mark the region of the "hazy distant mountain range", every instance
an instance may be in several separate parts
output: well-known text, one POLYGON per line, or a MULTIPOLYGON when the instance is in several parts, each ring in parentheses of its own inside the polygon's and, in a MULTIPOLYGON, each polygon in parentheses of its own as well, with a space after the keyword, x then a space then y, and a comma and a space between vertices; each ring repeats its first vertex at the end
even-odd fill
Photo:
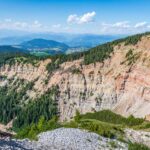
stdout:
POLYGON ((52 40, 40 39, 32 39, 34 40, 27 41, 15 46, 14 47, 27 50, 28 52, 29 50, 29 53, 41 55, 50 55, 59 54, 66 53, 66 52, 69 48, 69 46, 63 43, 52 40))
POLYGON ((8 34, 9 32, 10 31, 1 32, 0 30, 0 33, 2 33, 0 36, 0 44, 1 46, 6 45, 10 45, 14 47, 15 48, 23 49, 29 51, 30 53, 43 55, 66 53, 70 53, 75 52, 88 50, 89 48, 94 47, 100 44, 107 42, 112 41, 121 37, 124 37, 122 36, 103 35, 85 34, 78 34, 58 33, 32 33, 34 34, 22 33, 18 32, 15 34, 14 34, 15 32, 8 34), (4 36, 5 34, 4 33, 7 35, 11 35, 6 37, 4 36), (17 35, 15 36, 11 36, 13 35, 17 35))
POLYGON ((115 39, 117 39, 123 36, 115 35, 116 36, 110 35, 103 35, 85 34, 78 34, 60 33, 35 33, 31 34, 23 32, 7 31, 9 30, 3 31, 0 30, 0 45, 17 45, 23 42, 28 41, 33 39, 37 39, 41 38, 43 39, 52 40, 65 43, 71 47, 77 47, 81 46, 92 47, 98 45, 98 44, 114 40, 115 39))
POLYGON ((63 43, 57 42, 53 40, 38 39, 33 39, 33 40, 21 43, 20 46, 25 49, 39 49, 43 48, 41 49, 46 48, 58 48, 56 47, 63 49, 67 49, 69 46, 63 43))

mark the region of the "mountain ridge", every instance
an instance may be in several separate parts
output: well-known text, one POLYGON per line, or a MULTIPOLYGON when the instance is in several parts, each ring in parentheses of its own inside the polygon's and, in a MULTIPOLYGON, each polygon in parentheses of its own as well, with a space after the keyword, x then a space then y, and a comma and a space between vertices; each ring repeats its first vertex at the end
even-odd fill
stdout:
POLYGON ((34 39, 40 38, 44 39, 57 41, 60 42, 65 43, 71 47, 92 47, 97 45, 101 43, 103 43, 117 39, 121 37, 123 37, 126 35, 119 36, 107 35, 103 35, 85 34, 74 34, 56 33, 43 33, 39 34, 28 34, 17 36, 8 36, 0 37, 0 44, 3 45, 19 45, 20 43, 34 39), (88 44, 86 44, 86 42, 88 39, 88 44), (83 44, 82 42, 83 40, 83 44))
POLYGON ((61 51, 63 51, 67 49, 68 47, 69 49, 69 46, 63 43, 58 42, 53 40, 49 40, 43 39, 37 38, 39 39, 32 39, 32 40, 21 43, 20 46, 21 46, 26 49, 40 49, 44 48, 42 49, 47 48, 58 48, 56 47, 61 48, 61 51))

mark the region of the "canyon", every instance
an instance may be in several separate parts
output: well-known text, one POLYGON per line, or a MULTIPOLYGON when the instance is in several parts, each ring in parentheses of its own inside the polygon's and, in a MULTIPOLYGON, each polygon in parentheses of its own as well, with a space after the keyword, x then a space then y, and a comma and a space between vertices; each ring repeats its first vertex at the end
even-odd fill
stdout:
POLYGON ((24 64, 18 63, 11 65, 6 64, 1 66, 0 71, 0 86, 2 87, 8 84, 8 80, 24 79, 27 82, 34 82, 33 88, 28 90, 26 93, 31 100, 42 95, 49 89, 53 86, 57 86, 59 90, 56 100, 58 104, 59 117, 61 121, 70 120, 75 114, 77 109, 81 114, 89 112, 93 112, 98 111, 105 109, 109 109, 115 112, 124 116, 132 115, 136 117, 145 118, 150 121, 150 69, 149 71, 150 63, 150 35, 146 35, 141 38, 135 45, 126 45, 122 42, 114 46, 114 50, 107 59, 102 62, 98 62, 93 64, 84 65, 82 58, 73 61, 67 62, 62 63, 59 68, 50 73, 47 71, 46 67, 51 61, 50 57, 49 59, 39 61, 36 65, 28 64, 24 64))

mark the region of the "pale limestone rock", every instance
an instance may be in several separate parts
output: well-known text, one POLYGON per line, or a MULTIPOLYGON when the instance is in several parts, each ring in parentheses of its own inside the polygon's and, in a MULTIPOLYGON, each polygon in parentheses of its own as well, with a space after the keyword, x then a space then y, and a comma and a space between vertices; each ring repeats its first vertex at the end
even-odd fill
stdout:
MULTIPOLYGON (((32 98, 39 96, 45 92, 54 85, 58 85, 60 93, 57 97, 58 108, 60 113, 60 119, 61 121, 72 118, 75 114, 76 110, 78 110, 82 113, 97 111, 105 109, 109 109, 115 112, 125 116, 133 115, 137 117, 141 117, 143 118, 148 115, 150 115, 150 62, 150 38, 144 36, 141 41, 139 41, 137 45, 132 45, 124 46, 123 43, 118 46, 115 46, 114 49, 115 49, 110 58, 101 63, 92 64, 88 65, 81 65, 83 61, 82 59, 70 62, 66 62, 60 65, 60 69, 56 70, 50 74, 46 71, 46 66, 51 60, 40 61, 38 68, 31 65, 22 65, 17 64, 11 67, 7 65, 3 66, 0 70, 0 75, 5 75, 9 78, 14 76, 18 78, 23 79, 30 81, 37 79, 35 83, 34 88, 37 92, 28 91, 28 95, 32 98), (137 60, 132 65, 128 65, 126 54, 131 48, 134 53, 139 56, 137 60), (79 68, 82 72, 78 74, 73 74, 71 70, 74 68, 79 68), (49 80, 47 84, 44 83, 45 80, 49 80)), ((0 81, 1 86, 5 84, 4 81, 0 81)))

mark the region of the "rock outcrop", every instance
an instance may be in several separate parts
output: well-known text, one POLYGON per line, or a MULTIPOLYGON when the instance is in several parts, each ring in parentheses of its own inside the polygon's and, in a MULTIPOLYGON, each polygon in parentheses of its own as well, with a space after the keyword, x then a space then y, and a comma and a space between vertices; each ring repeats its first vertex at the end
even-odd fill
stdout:
POLYGON ((133 115, 137 117, 141 117, 144 118, 150 114, 150 68, 150 36, 145 36, 135 45, 124 45, 124 43, 115 46, 110 58, 106 60, 102 63, 97 63, 88 65, 84 65, 82 59, 70 62, 66 62, 61 64, 60 68, 51 73, 47 73, 46 66, 51 60, 41 61, 38 66, 26 65, 27 64, 22 65, 18 64, 11 66, 6 65, 1 68, 0 76, 7 76, 7 79, 0 80, 0 85, 3 86, 7 84, 7 80, 14 77, 17 78, 24 79, 28 81, 35 81, 34 88, 35 90, 28 91, 28 95, 33 98, 41 95, 54 85, 58 85, 59 90, 60 92, 57 98, 58 107, 61 121, 72 118, 75 114, 76 110, 78 110, 82 113, 97 111, 105 109, 110 109, 115 112, 125 116, 133 115), (129 51, 132 51, 132 57, 128 58, 129 51), (78 69, 80 72, 73 72, 73 69, 78 69))

